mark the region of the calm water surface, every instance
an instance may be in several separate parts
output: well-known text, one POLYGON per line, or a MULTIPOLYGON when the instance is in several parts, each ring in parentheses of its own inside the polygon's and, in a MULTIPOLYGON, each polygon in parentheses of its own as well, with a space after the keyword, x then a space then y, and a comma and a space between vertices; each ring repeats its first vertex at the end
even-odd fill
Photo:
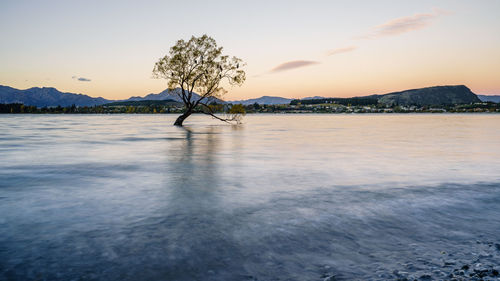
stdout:
POLYGON ((336 274, 338 280, 393 279, 392 270, 432 270, 449 258, 457 261, 477 259, 489 263, 500 262, 500 252, 481 256, 481 243, 500 243, 500 115, 254 115, 246 116, 242 126, 229 126, 199 115, 188 119, 185 129, 171 126, 176 115, 0 115, 0 280, 321 280, 336 274))

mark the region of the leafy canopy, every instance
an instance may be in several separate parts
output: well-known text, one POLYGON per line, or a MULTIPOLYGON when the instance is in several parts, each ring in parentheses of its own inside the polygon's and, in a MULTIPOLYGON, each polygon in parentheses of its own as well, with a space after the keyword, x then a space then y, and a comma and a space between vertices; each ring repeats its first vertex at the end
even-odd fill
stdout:
POLYGON ((169 89, 181 88, 177 93, 183 100, 188 109, 192 109, 198 105, 206 105, 203 100, 210 97, 221 98, 225 91, 221 84, 223 81, 227 81, 229 85, 236 86, 242 85, 245 80, 245 73, 241 68, 243 65, 243 61, 236 57, 230 57, 222 54, 223 48, 218 46, 214 39, 206 35, 199 37, 192 36, 189 41, 178 40, 176 44, 170 48, 169 54, 160 59, 154 66, 153 74, 155 78, 162 78, 167 79, 169 89), (200 98, 193 101, 193 93, 199 94, 200 98))

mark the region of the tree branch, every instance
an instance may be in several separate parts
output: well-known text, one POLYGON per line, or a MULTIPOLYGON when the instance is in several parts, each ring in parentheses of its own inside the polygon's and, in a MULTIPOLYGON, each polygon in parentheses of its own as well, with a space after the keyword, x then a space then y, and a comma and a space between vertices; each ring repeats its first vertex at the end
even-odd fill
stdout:
POLYGON ((228 118, 223 118, 216 116, 212 110, 207 104, 201 103, 199 104, 202 105, 207 109, 208 109, 208 112, 204 111, 201 112, 204 113, 204 114, 212 116, 214 118, 227 123, 231 123, 231 121, 237 121, 237 119, 236 117, 228 118))

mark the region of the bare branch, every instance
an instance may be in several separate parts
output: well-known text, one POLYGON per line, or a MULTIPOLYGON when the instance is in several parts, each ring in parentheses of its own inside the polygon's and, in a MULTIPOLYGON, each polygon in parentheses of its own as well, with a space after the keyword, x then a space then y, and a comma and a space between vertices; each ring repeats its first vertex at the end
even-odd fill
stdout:
POLYGON ((202 111, 204 114, 212 116, 214 118, 227 123, 235 122, 239 123, 240 121, 236 115, 231 116, 233 117, 227 118, 222 118, 218 116, 216 116, 212 109, 209 107, 211 106, 201 103, 208 111, 202 111))

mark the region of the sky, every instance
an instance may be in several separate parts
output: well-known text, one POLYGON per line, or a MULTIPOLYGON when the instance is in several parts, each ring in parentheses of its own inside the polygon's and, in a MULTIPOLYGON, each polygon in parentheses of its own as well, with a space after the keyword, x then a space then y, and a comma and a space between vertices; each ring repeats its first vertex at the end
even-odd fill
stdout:
POLYGON ((22 89, 34 87, 54 87, 61 91, 79 93, 111 99, 120 99, 160 92, 167 87, 166 81, 152 78, 153 63, 168 53, 169 48, 178 40, 206 34, 214 38, 226 54, 242 58, 246 63, 247 80, 242 87, 227 87, 226 101, 259 97, 264 95, 297 98, 313 96, 342 97, 369 95, 429 86, 464 84, 477 94, 500 94, 500 0, 480 0, 406 1, 402 0, 288 1, 110 1, 47 1, 0 0, 0 84, 22 89))

